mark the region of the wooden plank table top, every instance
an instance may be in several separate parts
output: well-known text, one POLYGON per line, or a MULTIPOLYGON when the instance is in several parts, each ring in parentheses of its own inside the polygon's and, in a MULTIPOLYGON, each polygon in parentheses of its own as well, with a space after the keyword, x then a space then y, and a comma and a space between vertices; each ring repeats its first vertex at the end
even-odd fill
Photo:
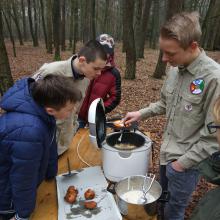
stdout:
MULTIPOLYGON (((67 157, 69 157, 70 162, 71 170, 88 167, 82 162, 77 155, 77 148, 78 146, 79 153, 84 160, 92 166, 96 166, 101 165, 101 151, 96 148, 90 144, 88 135, 89 133, 87 129, 80 129, 74 137, 70 146, 68 150, 59 158, 58 163, 58 174, 64 173, 68 171, 67 164, 67 157)), ((37 199, 35 209, 31 216, 30 220, 58 220, 58 207, 57 200, 56 183, 55 179, 50 181, 45 181, 39 186, 37 194, 37 199)), ((142 214, 138 211, 138 215, 133 219, 128 220, 156 220, 156 217, 148 217, 143 209, 142 214)), ((129 219, 123 216, 123 220, 127 220, 129 219)), ((137 210, 134 210, 134 213, 137 212, 137 210)))

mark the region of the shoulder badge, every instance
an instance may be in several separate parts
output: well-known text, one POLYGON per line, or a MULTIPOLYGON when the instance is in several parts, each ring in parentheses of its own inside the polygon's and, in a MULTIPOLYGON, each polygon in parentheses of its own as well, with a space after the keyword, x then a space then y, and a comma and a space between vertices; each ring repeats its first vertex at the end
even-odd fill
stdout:
POLYGON ((197 94, 195 95, 200 94, 203 92, 204 88, 204 80, 202 79, 195 79, 195 81, 194 79, 192 83, 191 81, 190 88, 190 92, 193 94, 197 94))

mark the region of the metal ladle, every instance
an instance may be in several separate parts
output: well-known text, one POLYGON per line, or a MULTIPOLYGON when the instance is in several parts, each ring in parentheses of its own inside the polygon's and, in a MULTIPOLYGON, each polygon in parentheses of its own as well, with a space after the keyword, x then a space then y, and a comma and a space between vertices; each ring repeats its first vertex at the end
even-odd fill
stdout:
POLYGON ((123 134, 124 134, 124 129, 122 129, 120 133, 120 135, 117 141, 117 143, 121 143, 123 134))
POLYGON ((146 174, 145 179, 144 177, 144 182, 142 188, 143 193, 142 198, 146 201, 147 200, 146 195, 149 191, 150 190, 155 179, 155 174, 150 173, 149 175, 146 174), (150 178, 151 179, 150 182, 149 186, 146 188, 145 184, 146 186, 146 180, 148 176, 150 178))

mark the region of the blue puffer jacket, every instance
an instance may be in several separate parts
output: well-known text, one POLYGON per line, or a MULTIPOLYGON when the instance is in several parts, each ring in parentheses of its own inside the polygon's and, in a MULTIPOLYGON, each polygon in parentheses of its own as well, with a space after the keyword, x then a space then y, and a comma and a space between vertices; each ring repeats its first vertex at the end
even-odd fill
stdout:
POLYGON ((21 219, 27 219, 33 211, 35 206, 37 186, 46 178, 51 178, 55 176, 57 172, 57 163, 56 128, 54 117, 49 116, 43 108, 36 104, 31 96, 29 89, 29 84, 35 80, 28 78, 17 81, 14 86, 7 91, 0 102, 0 107, 6 111, 0 118, 0 213, 4 214, 9 213, 14 211, 21 219))

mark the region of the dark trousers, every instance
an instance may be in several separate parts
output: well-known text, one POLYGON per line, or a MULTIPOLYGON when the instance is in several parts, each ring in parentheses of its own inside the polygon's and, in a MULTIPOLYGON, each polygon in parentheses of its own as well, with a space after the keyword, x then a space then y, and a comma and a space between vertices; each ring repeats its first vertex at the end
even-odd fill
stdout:
POLYGON ((0 220, 10 220, 15 214, 16 213, 11 213, 9 214, 3 214, 5 215, 1 214, 0 215, 0 220))
POLYGON ((175 171, 172 167, 170 162, 169 164, 160 166, 160 181, 163 191, 165 190, 169 191, 170 195, 170 199, 169 199, 168 203, 165 204, 164 211, 164 220, 182 220, 184 219, 185 209, 186 208, 191 197, 192 192, 194 191, 198 182, 198 171, 194 169, 187 169, 187 170, 183 172, 181 172, 175 171))

